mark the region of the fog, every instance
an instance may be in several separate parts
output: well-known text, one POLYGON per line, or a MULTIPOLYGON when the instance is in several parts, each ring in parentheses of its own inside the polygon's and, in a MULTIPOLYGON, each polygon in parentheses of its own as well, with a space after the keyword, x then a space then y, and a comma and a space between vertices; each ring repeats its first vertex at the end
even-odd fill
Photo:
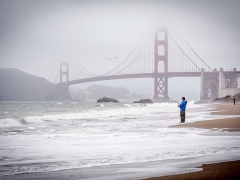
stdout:
MULTIPOLYGON (((17 68, 27 73, 43 77, 54 83, 58 82, 57 72, 59 68, 59 61, 66 61, 78 67, 81 65, 94 74, 101 75, 111 70, 123 61, 136 46, 140 39, 147 33, 151 33, 156 27, 163 26, 175 26, 183 37, 199 56, 212 68, 224 68, 224 70, 229 70, 235 66, 240 71, 240 35, 239 31, 240 27, 240 0, 232 0, 174 0, 117 1, 93 0, 80 1, 42 0, 37 1, 25 0, 20 1, 8 0, 0 0, 0 67, 8 67, 17 68), (113 60, 108 60, 104 58, 119 57, 113 60)), ((169 81, 169 96, 179 100, 181 96, 185 96, 189 99, 199 99, 200 78, 171 78, 169 81)), ((83 89, 91 84, 101 84, 127 88, 132 92, 139 94, 145 93, 150 94, 154 93, 148 88, 153 88, 153 79, 134 79, 130 80, 124 80, 104 81, 77 85, 83 89)), ((70 80, 76 79, 81 77, 73 66, 70 66, 70 80)))

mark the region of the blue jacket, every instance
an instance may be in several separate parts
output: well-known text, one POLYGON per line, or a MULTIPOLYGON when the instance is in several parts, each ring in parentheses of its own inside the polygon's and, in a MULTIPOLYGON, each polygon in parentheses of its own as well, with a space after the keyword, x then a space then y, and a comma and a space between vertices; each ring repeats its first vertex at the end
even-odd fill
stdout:
POLYGON ((185 111, 186 109, 187 104, 187 100, 184 100, 184 102, 183 100, 179 106, 181 111, 185 111))

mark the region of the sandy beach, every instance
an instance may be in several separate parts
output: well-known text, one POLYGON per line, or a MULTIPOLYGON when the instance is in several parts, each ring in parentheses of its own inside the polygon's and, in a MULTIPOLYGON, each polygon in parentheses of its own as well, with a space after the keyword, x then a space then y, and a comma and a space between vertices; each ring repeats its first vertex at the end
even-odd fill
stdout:
POLYGON ((201 166, 200 168, 203 170, 201 171, 190 173, 180 174, 176 175, 172 175, 168 176, 151 178, 145 179, 146 180, 235 180, 240 179, 240 173, 239 169, 240 165, 240 161, 232 161, 228 162, 224 162, 211 164, 201 166))
POLYGON ((225 103, 221 104, 212 104, 211 106, 214 108, 211 113, 213 115, 224 115, 227 117, 224 119, 208 120, 190 123, 187 123, 187 119, 185 124, 180 124, 172 126, 170 127, 185 127, 204 128, 206 129, 211 128, 221 128, 225 131, 240 131, 240 117, 230 118, 229 119, 229 115, 240 115, 240 106, 238 102, 236 106, 231 103, 225 103))
POLYGON ((240 105, 226 104, 196 104, 192 102, 188 103, 186 124, 179 124, 179 110, 173 103, 157 103, 146 106, 140 106, 133 104, 107 104, 97 107, 95 103, 81 104, 64 103, 60 104, 53 102, 49 104, 41 103, 12 103, 4 104, 10 110, 14 107, 32 107, 35 116, 21 110, 24 115, 25 124, 19 123, 15 118, 20 112, 6 113, 2 123, 2 128, 0 132, 0 142, 5 145, 1 147, 0 176, 0 180, 27 180, 56 179, 109 180, 156 179, 189 179, 193 180, 200 179, 235 179, 240 177, 239 169, 240 165, 239 156, 240 147, 239 130, 240 105), (62 112, 61 116, 52 113, 56 111, 56 105, 58 111, 62 112), (51 114, 44 113, 51 107, 51 114), (81 108, 83 112, 71 112, 81 108), (206 113, 209 109, 211 113, 206 113))
MULTIPOLYGON (((231 161, 229 162, 225 162, 203 165, 197 168, 201 168, 202 170, 198 172, 189 173, 174 175, 159 177, 149 178, 145 180, 197 180, 195 179, 202 180, 210 179, 213 180, 224 180, 226 179, 231 180, 240 179, 240 161, 231 161)), ((236 103, 236 106, 231 103, 224 103, 222 104, 212 104, 211 106, 214 108, 211 113, 213 115, 226 115, 226 118, 224 119, 209 120, 191 123, 182 124, 171 126, 173 128, 182 128, 189 127, 209 129, 210 128, 222 128, 224 132, 225 131, 233 132, 234 131, 240 131, 240 117, 230 118, 227 117, 230 115, 240 115, 240 103, 236 103)))

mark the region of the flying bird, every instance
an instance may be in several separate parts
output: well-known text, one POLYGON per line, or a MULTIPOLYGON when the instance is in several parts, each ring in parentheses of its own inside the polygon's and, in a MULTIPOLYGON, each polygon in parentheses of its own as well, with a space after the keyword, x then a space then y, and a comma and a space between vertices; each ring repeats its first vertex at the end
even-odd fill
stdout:
POLYGON ((117 58, 119 57, 115 57, 113 58, 104 58, 107 59, 112 60, 116 58, 117 58))

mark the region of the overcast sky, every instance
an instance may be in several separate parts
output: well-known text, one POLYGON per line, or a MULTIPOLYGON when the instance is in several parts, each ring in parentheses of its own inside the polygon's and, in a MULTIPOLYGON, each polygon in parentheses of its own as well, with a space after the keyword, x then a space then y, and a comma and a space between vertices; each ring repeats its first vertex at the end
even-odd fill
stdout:
MULTIPOLYGON (((175 26, 184 38, 204 61, 212 68, 217 68, 224 67, 225 70, 235 67, 240 71, 240 0, 165 0, 125 1, 85 0, 87 1, 35 0, 0 0, 0 67, 10 67, 17 68, 25 72, 49 79, 51 73, 54 68, 50 81, 54 82, 59 65, 59 61, 68 61, 78 66, 81 64, 90 71, 97 74, 103 74, 111 70, 124 60, 135 47, 143 35, 158 26, 175 26), (104 59, 107 57, 115 57, 119 57, 112 61, 104 59)), ((199 94, 200 78, 170 78, 170 84, 169 95, 177 99, 182 96, 190 97, 188 99, 199 99, 199 94)), ((140 93, 153 93, 148 89, 153 87, 153 79, 139 79, 135 80, 125 80, 98 82, 96 84, 101 84, 126 87, 132 92, 140 93)), ((78 78, 76 71, 70 65, 70 78, 74 79, 78 78)), ((95 83, 80 84, 79 86, 83 88, 95 83)))

